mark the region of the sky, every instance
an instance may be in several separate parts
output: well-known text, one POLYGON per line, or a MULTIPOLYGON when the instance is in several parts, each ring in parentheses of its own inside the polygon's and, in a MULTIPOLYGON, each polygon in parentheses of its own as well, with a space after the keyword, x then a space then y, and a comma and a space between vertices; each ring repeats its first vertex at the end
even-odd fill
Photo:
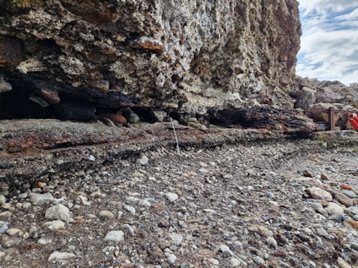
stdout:
POLYGON ((358 82, 358 0, 299 0, 300 6, 300 11, 303 34, 301 40, 301 49, 298 55, 298 63, 296 68, 297 74, 304 77, 317 78, 321 80, 338 80, 347 85, 358 82))

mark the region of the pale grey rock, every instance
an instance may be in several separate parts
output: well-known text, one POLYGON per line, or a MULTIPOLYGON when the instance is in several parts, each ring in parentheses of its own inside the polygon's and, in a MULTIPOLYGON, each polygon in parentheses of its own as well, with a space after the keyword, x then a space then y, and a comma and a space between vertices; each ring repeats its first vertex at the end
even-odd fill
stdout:
POLYGON ((112 212, 107 210, 104 210, 99 212, 99 217, 103 219, 114 219, 115 217, 115 216, 112 212))
POLYGON ((143 154, 141 156, 137 161, 140 165, 145 166, 149 163, 149 160, 147 156, 143 154))
POLYGON ((229 247, 226 245, 221 245, 220 247, 220 251, 225 255, 233 256, 234 254, 230 248, 231 247, 229 247))
POLYGON ((104 239, 105 241, 109 241, 120 242, 124 240, 124 232, 122 231, 111 231, 107 233, 104 239))
POLYGON ((183 238, 183 236, 177 233, 170 233, 169 235, 174 245, 179 246, 181 245, 183 238))
POLYGON ((135 231, 133 227, 129 224, 125 224, 121 226, 121 230, 122 229, 127 232, 132 236, 136 235, 135 234, 135 231))
POLYGON ((29 195, 29 199, 32 204, 36 206, 39 206, 50 203, 54 200, 53 196, 49 193, 44 194, 34 193, 30 193, 29 195))
POLYGON ((46 210, 45 217, 46 219, 61 220, 68 223, 70 219, 70 213, 69 209, 65 206, 61 204, 50 207, 46 210))
POLYGON ((174 254, 170 254, 167 256, 167 260, 170 264, 174 264, 177 258, 174 254))
POLYGON ((136 209, 134 207, 127 205, 125 205, 124 208, 126 211, 133 215, 137 214, 136 213, 136 209))
POLYGON ((230 263, 231 267, 245 267, 246 264, 238 258, 234 257, 233 256, 230 260, 230 263))
POLYGON ((335 203, 332 202, 331 201, 325 209, 329 215, 342 215, 344 214, 344 210, 343 207, 335 203))
POLYGON ((43 227, 48 229, 52 231, 62 230, 65 229, 65 223, 62 221, 60 220, 57 220, 53 221, 45 222, 43 225, 43 227))
POLYGON ((179 198, 177 194, 175 193, 167 192, 169 193, 165 193, 165 196, 168 201, 172 203, 173 203, 179 198))
POLYGON ((328 201, 332 201, 333 199, 332 195, 328 192, 318 187, 312 187, 308 189, 309 194, 313 197, 311 198, 322 200, 328 201))
POLYGON ((144 200, 140 200, 138 203, 138 205, 142 207, 149 208, 151 207, 151 203, 146 199, 142 199, 144 200))
POLYGON ((265 260, 259 256, 255 256, 252 258, 254 262, 258 265, 264 265, 265 264, 265 260))
POLYGON ((2 221, 0 221, 0 234, 2 234, 6 232, 9 228, 7 223, 2 221))
POLYGON ((64 252, 60 252, 56 251, 52 253, 51 253, 48 259, 48 262, 54 262, 66 260, 72 259, 76 257, 76 255, 72 253, 64 252))
POLYGON ((13 236, 18 235, 20 236, 24 233, 19 229, 15 228, 11 228, 7 230, 6 233, 7 234, 10 236, 13 236))
POLYGON ((6 203, 6 199, 4 195, 0 195, 0 205, 4 205, 2 204, 6 203))
POLYGON ((277 241, 272 237, 268 237, 266 240, 267 244, 274 248, 277 248, 277 241))
POLYGON ((358 196, 354 191, 348 190, 342 190, 343 193, 350 198, 354 199, 358 197, 358 196))

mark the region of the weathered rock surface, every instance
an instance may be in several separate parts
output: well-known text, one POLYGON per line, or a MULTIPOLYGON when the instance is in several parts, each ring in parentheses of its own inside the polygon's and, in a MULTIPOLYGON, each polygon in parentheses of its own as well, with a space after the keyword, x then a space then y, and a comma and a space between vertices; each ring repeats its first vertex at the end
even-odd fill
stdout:
POLYGON ((237 1, 233 0, 209 1, 165 1, 161 0, 129 1, 92 0, 80 1, 56 0, 46 1, 38 0, 18 1, 2 0, 0 15, 0 72, 4 77, 0 82, 0 105, 4 111, 0 112, 0 117, 53 117, 77 120, 91 120, 102 110, 116 110, 133 105, 161 108, 169 112, 175 110, 182 114, 204 114, 209 107, 224 108, 229 104, 242 107, 252 99, 256 99, 259 103, 268 103, 292 107, 292 101, 287 92, 291 87, 295 72, 296 54, 299 48, 300 26, 296 0, 280 1, 237 1), (74 114, 72 110, 78 110, 80 115, 74 114))
POLYGON ((358 84, 351 84, 350 86, 346 86, 338 81, 320 81, 316 79, 312 79, 297 77, 296 80, 298 90, 291 93, 295 99, 295 107, 303 109, 307 115, 317 122, 321 122, 328 125, 329 118, 328 109, 331 108, 335 111, 334 117, 335 125, 343 129, 351 128, 349 123, 349 114, 358 112, 358 84))

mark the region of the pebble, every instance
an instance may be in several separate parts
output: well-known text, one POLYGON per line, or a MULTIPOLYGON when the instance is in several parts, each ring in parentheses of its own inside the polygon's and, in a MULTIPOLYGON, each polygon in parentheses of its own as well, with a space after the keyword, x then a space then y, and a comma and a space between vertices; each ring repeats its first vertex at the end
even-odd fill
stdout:
POLYGON ((0 234, 2 234, 6 232, 9 228, 7 223, 2 221, 0 221, 0 234))
POLYGON ((304 177, 313 177, 312 173, 307 170, 304 170, 302 174, 303 174, 304 177))
POLYGON ((174 264, 177 258, 174 254, 170 254, 167 256, 167 260, 170 264, 174 264))
POLYGON ((143 153, 137 161, 140 165, 145 166, 149 163, 149 161, 148 157, 144 154, 143 153))
POLYGON ((174 202, 179 198, 177 194, 169 192, 165 194, 166 199, 170 202, 172 203, 174 202))
POLYGON ((342 204, 348 207, 354 206, 353 205, 353 200, 349 197, 340 191, 333 191, 333 194, 336 200, 342 204))
POLYGON ((326 181, 329 180, 329 178, 326 174, 322 173, 320 177, 322 178, 320 179, 326 181))
POLYGON ((34 193, 30 193, 29 195, 29 199, 32 204, 36 206, 39 206, 50 203, 54 200, 53 196, 49 193, 44 194, 34 193))
POLYGON ((342 222, 344 222, 347 218, 347 216, 340 214, 333 214, 335 215, 330 215, 332 216, 328 217, 328 220, 330 220, 341 223, 342 222))
POLYGON ((140 200, 138 203, 138 205, 142 207, 149 208, 151 207, 151 203, 146 199, 142 199, 144 200, 140 200))
POLYGON ((343 194, 344 194, 350 198, 353 198, 354 199, 358 197, 357 195, 354 191, 350 190, 342 190, 343 194))
POLYGON ((327 212, 320 203, 309 203, 311 207, 313 207, 317 213, 319 213, 324 216, 327 217, 328 217, 328 213, 327 212))
POLYGON ((43 225, 43 227, 47 228, 52 231, 61 230, 65 229, 65 223, 63 221, 59 220, 55 220, 53 221, 45 222, 43 225))
POLYGON ((268 237, 266 241, 267 243, 268 244, 275 249, 277 248, 277 241, 272 237, 268 237))
POLYGON ((5 196, 0 194, 0 205, 4 205, 2 204, 6 203, 6 200, 5 196))
POLYGON ((172 233, 169 235, 174 245, 179 246, 181 245, 183 239, 182 235, 181 235, 177 233, 172 233))
POLYGON ((67 223, 69 222, 70 218, 70 213, 69 209, 65 206, 61 204, 57 204, 59 205, 56 205, 47 209, 45 215, 45 217, 46 219, 61 220, 67 223))
POLYGON ((137 214, 136 213, 136 209, 134 207, 127 205, 125 205, 124 208, 125 210, 133 215, 137 214))
POLYGON ((258 265, 265 265, 265 260, 262 258, 258 256, 255 256, 252 258, 254 262, 258 265))
POLYGON ((234 254, 231 250, 227 245, 221 245, 220 247, 220 251, 225 255, 233 256, 234 254))
POLYGON ((115 217, 115 216, 112 212, 107 210, 104 210, 99 212, 99 217, 103 219, 114 219, 115 217))
POLYGON ((28 209, 32 206, 30 202, 26 202, 22 203, 22 207, 25 211, 26 210, 28 209))
POLYGON ((358 251, 358 243, 353 243, 355 242, 351 243, 351 248, 357 251, 358 251))
POLYGON ((240 267, 246 264, 244 263, 240 259, 233 257, 230 259, 230 263, 231 267, 240 267))
POLYGON ((339 205, 335 203, 332 202, 331 201, 325 209, 326 211, 329 215, 343 215, 344 213, 344 209, 339 205))
POLYGON ((269 229, 264 226, 256 225, 258 226, 253 226, 248 229, 251 231, 256 232, 265 237, 268 237, 273 236, 273 232, 269 230, 269 229))
POLYGON ((49 262, 54 262, 62 260, 68 260, 76 257, 77 256, 72 253, 64 252, 60 252, 56 251, 49 256, 48 261, 49 262))
POLYGON ((105 241, 109 241, 120 242, 124 240, 124 232, 122 231, 111 231, 107 233, 104 239, 105 241))
POLYGON ((328 192, 319 188, 314 186, 314 187, 309 188, 308 191, 312 198, 321 200, 332 201, 333 199, 332 195, 328 192))
POLYGON ((49 238, 42 238, 38 240, 38 244, 45 245, 51 244, 52 242, 53 241, 49 238))
POLYGON ((20 235, 20 236, 24 233, 19 229, 15 228, 11 228, 7 230, 6 233, 7 234, 10 236, 20 235))
POLYGON ((345 260, 340 257, 338 257, 337 262, 340 268, 352 268, 352 266, 345 261, 345 260))
POLYGON ((122 229, 126 231, 132 236, 136 235, 135 234, 134 228, 130 225, 129 224, 125 224, 121 226, 122 229))

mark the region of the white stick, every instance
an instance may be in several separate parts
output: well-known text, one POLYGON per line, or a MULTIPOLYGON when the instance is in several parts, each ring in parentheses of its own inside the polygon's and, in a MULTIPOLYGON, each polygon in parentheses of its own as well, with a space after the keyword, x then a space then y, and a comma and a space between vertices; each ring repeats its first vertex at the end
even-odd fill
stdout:
POLYGON ((176 149, 179 156, 180 154, 180 150, 178 138, 175 127, 174 122, 171 118, 171 121, 172 125, 175 138, 176 144, 176 149))

